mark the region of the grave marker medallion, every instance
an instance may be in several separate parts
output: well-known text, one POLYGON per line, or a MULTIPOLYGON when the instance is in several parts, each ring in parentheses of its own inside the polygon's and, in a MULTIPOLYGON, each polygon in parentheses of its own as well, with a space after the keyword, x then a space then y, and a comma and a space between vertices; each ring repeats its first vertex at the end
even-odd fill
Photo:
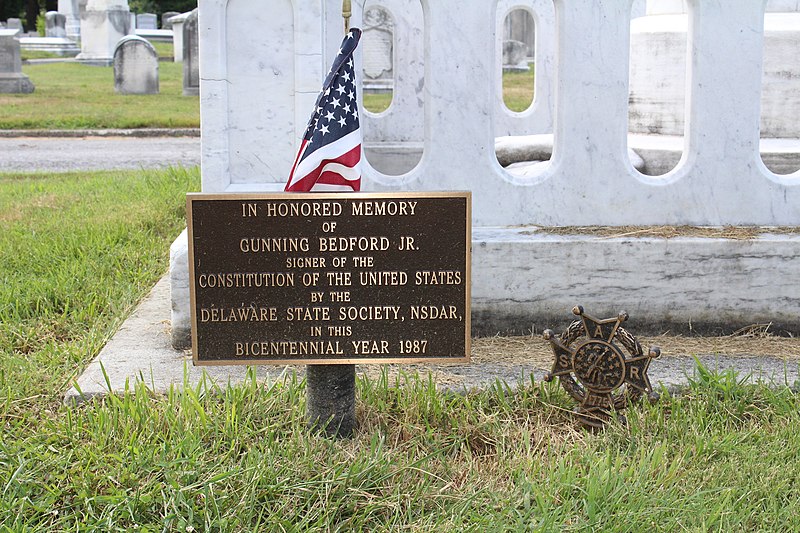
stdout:
MULTIPOLYGON (((659 394, 653 391, 647 372, 650 360, 660 356, 660 349, 652 346, 646 354, 637 339, 622 327, 621 323, 628 319, 627 313, 621 311, 616 318, 598 319, 585 313, 582 306, 576 306, 572 312, 581 318, 572 323, 563 334, 557 337, 552 330, 545 330, 543 336, 551 344, 555 357, 553 368, 543 379, 548 382, 558 377, 563 388, 580 404, 575 410, 578 420, 585 426, 592 428, 602 428, 610 419, 612 411, 619 411, 625 408, 629 402, 639 400, 645 393, 653 403, 659 399, 659 394)), ((624 422, 625 418, 620 415, 620 420, 624 422)))

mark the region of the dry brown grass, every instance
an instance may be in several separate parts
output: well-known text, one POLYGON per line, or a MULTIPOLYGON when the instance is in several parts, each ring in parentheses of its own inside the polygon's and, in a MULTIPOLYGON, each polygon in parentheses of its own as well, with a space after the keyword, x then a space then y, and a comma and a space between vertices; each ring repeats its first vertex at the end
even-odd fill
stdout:
MULTIPOLYGON (((788 359, 800 359, 800 338, 793 338, 773 336, 769 334, 767 325, 752 325, 732 335, 719 337, 691 337, 675 335, 664 335, 653 337, 637 337, 644 348, 654 345, 661 347, 662 357, 719 354, 731 356, 774 357, 788 359)), ((521 363, 543 367, 551 366, 553 359, 553 353, 548 342, 538 336, 528 336, 506 337, 498 336, 494 337, 473 339, 472 358, 473 363, 493 362, 498 363, 521 363)))
POLYGON ((556 235, 583 235, 601 238, 644 237, 667 238, 686 237, 717 238, 739 240, 745 240, 754 239, 764 234, 781 235, 795 235, 800 234, 800 227, 729 226, 718 227, 702 226, 675 226, 663 225, 661 226, 575 226, 539 227, 522 233, 527 234, 542 233, 556 235))

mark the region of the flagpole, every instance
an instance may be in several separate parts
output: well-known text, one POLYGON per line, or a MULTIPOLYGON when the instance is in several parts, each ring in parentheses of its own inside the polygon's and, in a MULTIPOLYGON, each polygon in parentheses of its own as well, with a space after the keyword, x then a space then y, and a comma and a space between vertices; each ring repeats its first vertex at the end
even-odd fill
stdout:
MULTIPOLYGON (((306 365, 306 391, 307 395, 306 410, 308 428, 319 431, 329 437, 348 438, 352 436, 357 426, 355 410, 355 364, 327 365, 306 365)), ((349 20, 352 14, 351 0, 343 0, 342 13, 344 24, 345 36, 349 31, 349 20)))
POLYGON ((344 21, 344 31, 346 35, 349 32, 350 26, 350 18, 352 14, 351 0, 343 0, 342 9, 342 14, 344 21))

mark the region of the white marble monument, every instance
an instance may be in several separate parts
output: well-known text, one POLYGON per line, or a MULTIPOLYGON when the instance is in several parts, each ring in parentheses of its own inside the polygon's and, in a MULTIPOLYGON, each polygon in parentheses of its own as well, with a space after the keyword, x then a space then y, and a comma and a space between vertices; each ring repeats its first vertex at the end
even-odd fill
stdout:
POLYGON ((75 58, 84 63, 109 66, 113 63, 113 55, 117 42, 123 37, 131 32, 130 12, 127 0, 87 0, 85 9, 81 10, 81 53, 75 58))
MULTIPOLYGON (((800 332, 800 236, 768 233, 747 241, 693 237, 666 239, 621 231, 615 238, 599 238, 576 231, 565 236, 542 229, 553 226, 743 225, 800 226, 800 171, 778 176, 764 166, 759 149, 764 41, 764 2, 689 0, 688 25, 690 29, 682 158, 674 169, 659 177, 647 176, 633 166, 628 131, 631 16, 643 14, 642 4, 615 0, 541 0, 482 2, 408 0, 421 14, 413 19, 410 46, 394 46, 395 94, 389 111, 379 114, 362 113, 366 146, 393 138, 400 149, 416 143, 423 156, 409 171, 394 176, 375 170, 369 150, 361 188, 368 191, 472 190, 473 196, 472 308, 474 328, 485 333, 507 328, 522 332, 568 321, 568 310, 578 303, 606 314, 624 308, 650 329, 714 329, 771 321, 773 329, 800 332), (506 13, 521 6, 530 10, 536 23, 536 97, 527 112, 513 113, 502 104, 502 31, 506 13), (501 167, 495 155, 495 136, 553 133, 552 158, 524 176, 501 167), (400 67, 416 64, 417 49, 425 62, 421 78, 400 81, 400 67), (397 98, 406 87, 412 97, 397 98)), ((202 189, 210 193, 282 190, 322 79, 342 37, 339 4, 312 0, 278 0, 267 15, 258 0, 200 0, 200 26, 202 146, 202 189)), ((185 340, 188 300, 185 296, 185 236, 172 246, 174 331, 185 340)), ((354 3, 353 27, 362 25, 363 7, 354 3)), ((386 1, 369 3, 387 7, 399 25, 402 15, 386 1)), ((796 108, 782 108, 799 123, 796 108)))
POLYGON ((79 0, 58 0, 58 12, 64 15, 66 19, 65 25, 66 37, 76 42, 80 40, 80 11, 79 0))
POLYGON ((173 62, 183 62, 183 26, 186 20, 192 12, 186 12, 172 17, 170 21, 172 25, 173 39, 173 62))

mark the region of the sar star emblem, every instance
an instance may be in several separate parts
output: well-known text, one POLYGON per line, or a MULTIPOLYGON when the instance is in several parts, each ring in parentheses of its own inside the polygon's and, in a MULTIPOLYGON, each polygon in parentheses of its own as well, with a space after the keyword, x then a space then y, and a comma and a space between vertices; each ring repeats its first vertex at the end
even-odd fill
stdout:
POLYGON ((573 322, 560 337, 551 330, 545 330, 543 337, 550 342, 556 358, 552 369, 544 378, 546 382, 558 377, 562 386, 580 405, 575 409, 577 418, 586 426, 601 429, 610 418, 611 412, 624 409, 630 401, 638 401, 645 393, 652 403, 660 398, 652 388, 647 372, 651 359, 660 357, 660 349, 652 346, 645 355, 639 342, 620 325, 629 318, 624 310, 615 318, 597 319, 585 313, 583 307, 577 305, 572 312, 581 318, 573 322))

